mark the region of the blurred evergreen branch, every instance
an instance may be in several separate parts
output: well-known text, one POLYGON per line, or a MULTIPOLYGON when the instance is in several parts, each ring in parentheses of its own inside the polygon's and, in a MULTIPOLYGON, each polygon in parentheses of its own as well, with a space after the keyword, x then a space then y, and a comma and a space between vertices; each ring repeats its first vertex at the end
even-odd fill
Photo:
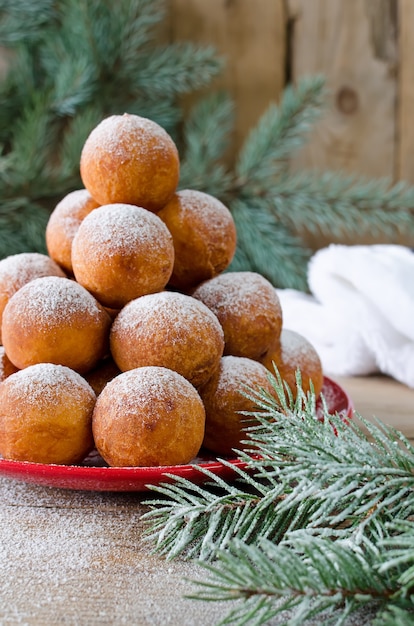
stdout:
POLYGON ((159 46, 156 40, 155 30, 165 16, 165 3, 159 0, 120 0, 115 4, 109 0, 0 0, 0 44, 10 49, 10 69, 0 86, 0 219, 2 227, 0 238, 0 257, 26 250, 45 251, 44 232, 51 208, 69 191, 80 187, 79 160, 82 147, 90 131, 104 117, 126 111, 154 119, 176 138, 182 112, 177 102, 177 97, 206 86, 220 70, 222 64, 211 47, 201 47, 188 43, 159 46))
POLYGON ((272 104, 250 132, 233 164, 228 163, 228 150, 231 146, 234 121, 234 105, 226 94, 216 93, 202 98, 185 117, 179 98, 207 86, 222 67, 222 61, 209 46, 201 47, 188 42, 159 45, 156 30, 166 17, 166 0, 120 0, 115 4, 109 0, 0 0, 0 44, 10 50, 10 70, 0 84, 0 218, 2 222, 0 257, 23 250, 45 250, 43 231, 51 209, 69 191, 80 187, 79 158, 84 141, 91 130, 103 117, 128 111, 155 120, 171 134, 179 147, 181 158, 181 187, 203 190, 221 199, 232 211, 238 230, 238 248, 230 270, 251 270, 259 272, 279 287, 307 289, 307 263, 311 255, 309 236, 322 236, 328 239, 355 241, 367 234, 383 241, 393 242, 413 231, 414 189, 402 183, 394 184, 384 180, 371 180, 330 172, 289 172, 289 160, 303 145, 317 120, 323 115, 327 98, 323 77, 313 76, 286 87, 278 104, 272 104), (26 226, 28 220, 35 220, 30 228, 26 226))

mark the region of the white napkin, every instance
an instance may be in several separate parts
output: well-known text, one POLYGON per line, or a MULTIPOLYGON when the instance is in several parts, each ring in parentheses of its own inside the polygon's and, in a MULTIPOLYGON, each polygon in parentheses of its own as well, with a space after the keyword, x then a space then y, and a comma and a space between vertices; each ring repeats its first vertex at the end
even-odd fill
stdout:
POLYGON ((311 259, 308 268, 308 281, 311 295, 290 289, 277 290, 282 306, 284 327, 299 332, 312 343, 320 355, 325 373, 336 375, 364 375, 376 372, 382 372, 414 388, 414 253, 407 247, 394 245, 347 246, 333 244, 319 251, 311 259))

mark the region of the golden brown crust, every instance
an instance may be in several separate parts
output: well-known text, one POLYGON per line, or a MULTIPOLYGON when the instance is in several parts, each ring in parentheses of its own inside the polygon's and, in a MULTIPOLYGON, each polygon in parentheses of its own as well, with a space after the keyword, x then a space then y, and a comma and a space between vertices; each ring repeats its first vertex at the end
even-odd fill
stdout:
POLYGON ((84 377, 96 394, 98 396, 109 381, 110 381, 114 378, 121 373, 121 372, 111 357, 108 357, 97 364, 97 366, 92 370, 84 375, 84 377))
POLYGON ((197 387, 205 382, 217 367, 224 348, 223 331, 217 319, 207 307, 193 298, 182 293, 165 292, 144 296, 131 302, 122 309, 112 325, 110 336, 110 347, 112 355, 119 368, 123 371, 149 365, 166 367, 178 372, 197 387))
POLYGON ((192 295, 209 307, 219 320, 223 328, 225 340, 224 355, 241 356, 258 360, 266 353, 274 340, 279 337, 282 325, 282 312, 279 299, 273 286, 262 276, 254 272, 228 272, 204 282, 195 289, 192 295))
POLYGON ((167 284, 173 270, 174 258, 174 249, 171 235, 162 220, 154 214, 140 207, 124 204, 112 204, 98 207, 83 220, 74 238, 72 248, 72 259, 73 269, 77 282, 81 284, 105 306, 118 310, 131 300, 140 296, 162 290, 167 284))
POLYGON ((153 121, 126 113, 122 115, 114 115, 105 119, 92 130, 83 147, 80 162, 80 173, 84 185, 99 204, 122 203, 133 204, 157 212, 169 201, 176 189, 179 179, 179 157, 177 149, 173 141, 166 131, 153 121))
POLYGON ((7 355, 3 346, 0 346, 0 383, 12 374, 17 372, 18 368, 11 362, 7 355))
POLYGON ((321 360, 314 346, 304 337, 298 333, 289 329, 283 328, 278 342, 277 340, 265 356, 261 361, 270 372, 274 373, 274 365, 276 365, 281 377, 286 383, 291 391, 295 399, 297 394, 296 375, 296 371, 300 369, 303 390, 306 393, 310 390, 311 380, 313 385, 315 396, 318 397, 322 389, 324 375, 321 360))
POLYGON ((99 205, 85 188, 68 193, 56 206, 49 218, 46 228, 45 236, 48 253, 53 260, 69 275, 73 274, 71 255, 72 246, 72 242, 81 222, 90 212, 99 206, 99 205))
POLYGON ((169 202, 158 214, 168 228, 172 235, 174 244, 175 256, 174 268, 169 284, 181 290, 185 291, 208 279, 218 275, 228 267, 233 258, 236 247, 236 228, 230 211, 217 198, 202 192, 188 189, 177 192, 169 202))
POLYGON ((52 259, 44 254, 27 252, 9 256, 0 261, 0 343, 1 341, 1 323, 4 309, 10 298, 23 286, 33 279, 50 275, 55 276, 65 277, 66 275, 57 263, 52 259))
POLYGON ((92 389, 81 376, 68 368, 48 363, 42 363, 10 375, 0 386, 0 454, 5 458, 14 460, 41 463, 72 464, 80 462, 93 447, 93 442, 91 420, 96 398, 92 389))
POLYGON ((165 368, 155 367, 143 367, 123 373, 111 381, 104 389, 97 400, 93 415, 93 431, 97 450, 110 466, 154 466, 186 464, 196 456, 201 446, 204 432, 205 414, 202 402, 195 388, 185 379, 177 373, 165 368))
POLYGON ((82 287, 70 279, 55 277, 42 277, 34 280, 21 288, 9 301, 4 311, 2 329, 4 345, 7 355, 14 365, 20 369, 39 363, 46 362, 65 365, 81 373, 89 371, 108 353, 109 333, 111 320, 102 306, 82 287))
POLYGON ((221 359, 219 368, 207 383, 199 389, 206 411, 206 425, 203 446, 216 454, 223 455, 232 455, 235 448, 241 450, 241 442, 248 439, 243 429, 248 425, 248 418, 239 412, 244 411, 258 411, 257 404, 243 394, 246 386, 255 389, 263 388, 274 396, 275 391, 269 381, 267 369, 258 362, 244 357, 226 356, 221 359))

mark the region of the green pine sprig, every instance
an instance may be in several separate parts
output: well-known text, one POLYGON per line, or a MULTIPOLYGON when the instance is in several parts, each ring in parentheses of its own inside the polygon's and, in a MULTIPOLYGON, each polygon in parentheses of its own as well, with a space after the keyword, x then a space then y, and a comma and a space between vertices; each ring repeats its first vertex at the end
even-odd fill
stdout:
POLYGON ((238 452, 246 467, 235 469, 235 482, 228 483, 200 467, 199 471, 208 482, 196 485, 182 478, 150 489, 164 496, 148 502, 150 509, 143 517, 148 527, 147 536, 156 550, 168 558, 197 558, 211 572, 210 580, 202 582, 197 598, 214 600, 239 599, 238 605, 222 623, 264 624, 272 617, 288 609, 293 612, 287 624, 302 624, 311 617, 322 616, 329 623, 342 624, 349 614, 368 604, 378 619, 410 619, 414 611, 414 447, 402 433, 377 421, 371 422, 356 414, 351 421, 340 415, 329 415, 325 405, 323 419, 315 416, 315 398, 312 391, 305 397, 298 377, 298 394, 295 403, 277 375, 271 378, 278 400, 262 390, 247 390, 247 395, 256 401, 257 409, 253 415, 258 424, 246 426, 246 450, 238 452), (332 616, 326 617, 326 611, 333 611, 332 616))
POLYGON ((10 66, 8 74, 0 83, 0 214, 3 228, 0 238, 0 258, 21 251, 45 251, 44 231, 51 210, 68 192, 81 187, 79 168, 81 149, 90 131, 106 116, 128 112, 151 118, 163 126, 176 139, 183 114, 178 102, 178 97, 205 87, 220 70, 222 63, 211 46, 200 47, 190 43, 160 45, 156 40, 157 29, 167 13, 164 0, 121 0, 115 4, 109 0, 61 0, 54 2, 43 0, 34 3, 29 0, 0 0, 0 45, 10 49, 10 66), (27 219, 33 215, 34 222, 31 227, 26 226, 27 219))

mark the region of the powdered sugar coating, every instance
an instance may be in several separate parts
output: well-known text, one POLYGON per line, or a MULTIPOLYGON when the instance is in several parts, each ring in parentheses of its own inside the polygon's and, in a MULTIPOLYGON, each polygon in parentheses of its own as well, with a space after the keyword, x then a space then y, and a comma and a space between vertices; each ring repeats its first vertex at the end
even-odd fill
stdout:
POLYGON ((244 357, 239 357, 230 355, 222 356, 220 364, 220 372, 218 378, 217 393, 226 394, 230 391, 234 391, 241 394, 246 391, 246 386, 254 387, 252 380, 261 381, 266 386, 268 386, 268 376, 266 368, 260 363, 254 360, 244 357))
POLYGON ((186 189, 176 193, 171 200, 158 214, 168 227, 173 237, 175 253, 175 262, 170 284, 185 291, 206 280, 221 273, 228 267, 234 256, 237 238, 235 223, 229 210, 220 200, 206 193, 190 189, 186 189))
POLYGON ((197 387, 208 379, 217 366, 224 347, 223 331, 216 317, 205 305, 189 296, 179 293, 166 291, 137 298, 124 307, 117 316, 111 328, 110 343, 113 358, 122 371, 144 366, 161 366, 169 368, 181 374, 197 387))
POLYGON ((167 368, 155 366, 146 366, 124 372, 108 383, 102 393, 110 397, 122 407, 126 413, 130 410, 134 410, 138 407, 148 410, 152 408, 154 403, 168 404, 172 397, 182 397, 191 396, 199 398, 195 388, 182 376, 176 372, 167 368))
POLYGON ((86 189, 80 189, 68 193, 56 206, 51 214, 47 224, 45 234, 47 249, 50 256, 68 273, 72 275, 71 249, 73 239, 82 221, 88 214, 99 206, 86 189))
POLYGON ((280 335, 282 324, 282 311, 279 299, 275 289, 268 280, 258 273, 247 272, 228 272, 215 277, 199 285, 193 292, 193 296, 200 300, 214 312, 223 327, 225 339, 225 354, 256 359, 260 359, 280 335))
POLYGON ((66 276, 60 267, 49 257, 43 254, 31 252, 26 252, 8 256, 0 261, 0 298, 5 296, 9 297, 17 291, 21 287, 36 278, 52 275, 63 277, 66 276))
POLYGON ((93 433, 97 449, 109 465, 126 466, 148 466, 171 465, 186 463, 195 457, 201 447, 205 423, 205 411, 200 397, 194 387, 179 374, 166 368, 149 366, 137 368, 119 375, 108 384, 97 399, 93 415, 93 433))
POLYGON ((118 203, 101 206, 86 217, 83 221, 75 238, 74 247, 76 251, 86 239, 90 245, 82 251, 88 254, 89 262, 101 262, 108 257, 121 254, 126 255, 136 256, 142 247, 148 248, 155 247, 166 240, 172 243, 172 238, 162 221, 154 214, 138 206, 118 203))
POLYGON ((76 282, 66 278, 48 276, 35 279, 20 289, 10 300, 4 312, 4 321, 15 315, 17 309, 21 327, 29 328, 34 323, 47 328, 72 323, 75 314, 80 326, 86 325, 90 319, 102 319, 103 309, 89 292, 76 282))
POLYGON ((99 206, 93 199, 89 192, 85 189, 79 189, 68 193, 56 206, 49 219, 46 231, 46 235, 51 225, 58 223, 63 234, 69 239, 73 239, 74 236, 82 220, 90 211, 99 206))
POLYGON ((93 129, 88 137, 83 150, 99 155, 102 150, 112 157, 116 157, 117 163, 121 165, 130 160, 132 155, 156 160, 156 152, 164 152, 170 149, 172 140, 166 131, 159 125, 150 119, 125 113, 121 116, 113 115, 104 119, 93 129), (151 145, 151 151, 147 151, 149 141, 151 145))
POLYGON ((280 342, 281 348, 281 357, 286 366, 295 369, 305 364, 309 367, 319 369, 321 369, 321 363, 320 358, 315 348, 305 337, 294 331, 286 328, 283 328, 281 332, 280 342))
POLYGON ((82 181, 93 197, 101 204, 120 202, 135 204, 155 212, 161 209, 168 201, 176 190, 179 178, 179 155, 173 140, 163 128, 149 119, 126 113, 122 115, 113 115, 103 120, 91 132, 85 143, 81 154, 80 167, 82 181))
POLYGON ((76 280, 81 284, 106 306, 118 309, 134 298, 163 289, 170 278, 174 262, 174 249, 171 235, 163 222, 154 214, 140 207, 119 203, 98 207, 83 220, 74 238, 72 246, 72 264, 76 280))
POLYGON ((16 460, 43 463, 68 464, 80 462, 93 446, 92 427, 92 414, 96 399, 95 393, 85 380, 77 373, 66 367, 44 362, 26 368, 11 375, 0 384, 0 451, 3 457, 16 460))
POLYGON ((59 396, 59 389, 62 388, 74 395, 74 400, 81 399, 85 396, 95 400, 95 395, 92 389, 85 379, 79 374, 73 370, 65 366, 48 363, 40 363, 21 370, 9 376, 6 381, 8 393, 14 393, 15 397, 24 398, 26 404, 42 407, 53 405, 59 396))

